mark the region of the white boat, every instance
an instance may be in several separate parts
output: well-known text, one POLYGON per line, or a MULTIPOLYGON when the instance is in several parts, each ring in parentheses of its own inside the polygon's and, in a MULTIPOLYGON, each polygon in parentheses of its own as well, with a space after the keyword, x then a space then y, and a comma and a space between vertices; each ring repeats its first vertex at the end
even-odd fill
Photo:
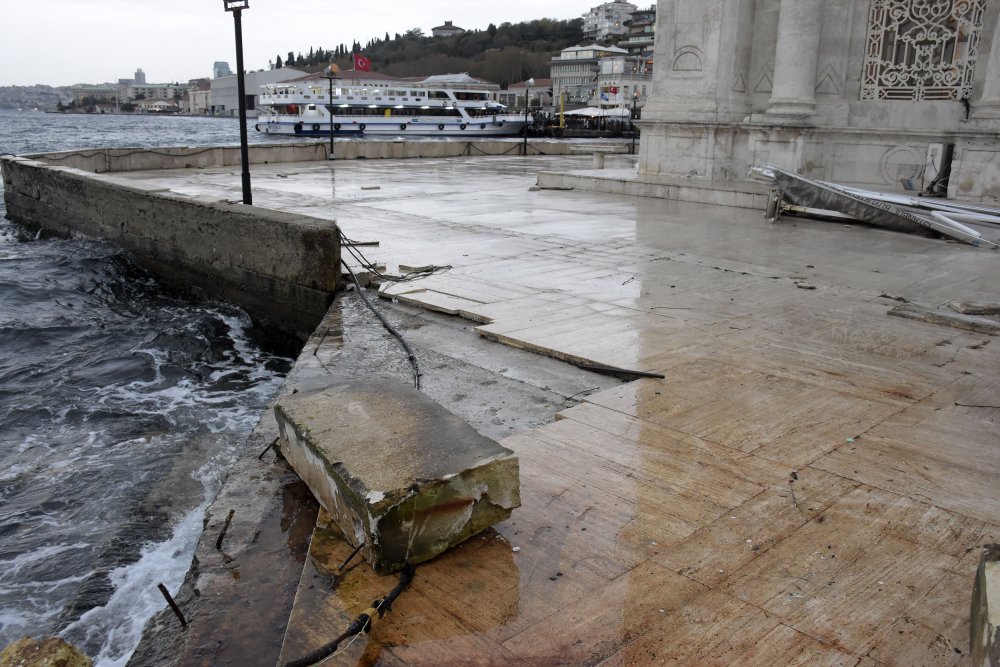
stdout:
POLYGON ((346 79, 332 79, 332 98, 330 82, 323 78, 265 85, 259 98, 261 111, 254 129, 261 133, 307 137, 329 137, 332 127, 334 136, 412 136, 473 137, 511 136, 521 134, 526 122, 525 114, 509 113, 505 106, 494 101, 490 87, 465 75, 447 77, 432 77, 418 83, 396 80, 377 83, 346 79))

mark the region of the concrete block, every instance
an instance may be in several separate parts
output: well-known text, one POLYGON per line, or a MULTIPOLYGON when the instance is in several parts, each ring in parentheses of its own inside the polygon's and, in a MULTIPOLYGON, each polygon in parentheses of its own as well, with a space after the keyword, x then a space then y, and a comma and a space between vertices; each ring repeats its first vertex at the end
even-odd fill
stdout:
POLYGON ((520 506, 518 458, 509 450, 482 435, 422 393, 395 380, 379 379, 340 384, 315 392, 294 394, 281 398, 275 408, 281 434, 280 450, 348 538, 365 545, 363 551, 376 572, 385 574, 400 569, 406 562, 417 563, 427 560, 509 516, 513 508, 520 506))

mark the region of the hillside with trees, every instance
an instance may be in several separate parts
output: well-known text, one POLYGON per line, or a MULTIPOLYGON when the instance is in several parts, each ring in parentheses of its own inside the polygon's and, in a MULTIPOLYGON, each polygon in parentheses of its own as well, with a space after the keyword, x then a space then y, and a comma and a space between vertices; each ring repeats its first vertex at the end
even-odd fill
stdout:
POLYGON ((71 87, 54 87, 46 85, 31 85, 29 86, 0 86, 0 108, 7 109, 50 109, 63 102, 72 100, 73 96, 71 87))
POLYGON ((504 23, 499 26, 491 25, 485 30, 472 30, 449 37, 436 38, 425 36, 419 28, 411 29, 404 34, 371 39, 363 46, 357 42, 349 46, 342 44, 331 50, 311 47, 307 54, 290 52, 283 58, 279 54, 273 63, 274 67, 294 67, 315 73, 333 61, 343 70, 352 69, 352 53, 360 53, 372 61, 372 70, 393 76, 406 77, 462 72, 506 86, 533 77, 548 77, 550 59, 562 49, 580 43, 582 39, 582 19, 564 20, 541 19, 517 24, 504 23))

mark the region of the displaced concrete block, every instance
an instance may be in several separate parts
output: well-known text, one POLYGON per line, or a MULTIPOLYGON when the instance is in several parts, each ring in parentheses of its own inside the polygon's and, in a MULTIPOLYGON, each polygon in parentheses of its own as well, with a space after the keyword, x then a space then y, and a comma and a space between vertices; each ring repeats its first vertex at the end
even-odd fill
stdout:
POLYGON ((971 664, 977 667, 1000 667, 1000 543, 983 546, 972 595, 970 631, 970 644, 971 664))
POLYGON ((274 408, 282 437, 278 447, 347 537, 356 545, 363 542, 366 557, 376 571, 383 574, 400 569, 406 562, 417 563, 428 560, 484 529, 509 517, 513 508, 520 506, 518 460, 514 453, 482 435, 422 393, 392 379, 349 382, 315 392, 285 395, 274 408))

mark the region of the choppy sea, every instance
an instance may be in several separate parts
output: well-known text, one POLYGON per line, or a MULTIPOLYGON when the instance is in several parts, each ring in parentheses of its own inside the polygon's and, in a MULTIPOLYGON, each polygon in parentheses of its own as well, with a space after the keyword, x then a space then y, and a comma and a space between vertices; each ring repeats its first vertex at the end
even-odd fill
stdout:
MULTIPOLYGON (((123 665, 136 647, 145 621, 164 605, 157 583, 176 593, 189 566, 204 512, 243 441, 280 386, 291 362, 254 344, 249 317, 228 305, 185 302, 168 295, 113 245, 97 241, 37 238, 5 219, 6 210, 0 202, 0 647, 22 636, 60 635, 84 649, 100 666, 123 665)), ((99 115, 64 115, 0 110, 0 152, 17 154, 75 148, 219 145, 239 143, 236 119, 99 115)))

